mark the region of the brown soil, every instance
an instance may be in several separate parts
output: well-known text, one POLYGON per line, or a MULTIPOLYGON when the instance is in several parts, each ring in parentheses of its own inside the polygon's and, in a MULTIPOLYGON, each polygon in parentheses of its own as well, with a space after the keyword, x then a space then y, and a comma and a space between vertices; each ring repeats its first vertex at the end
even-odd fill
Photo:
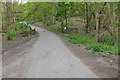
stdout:
POLYGON ((2 52, 3 50, 2 55, 2 61, 6 64, 2 64, 3 66, 8 64, 9 62, 10 64, 10 60, 8 60, 13 58, 14 60, 14 57, 19 57, 19 56, 24 54, 25 52, 24 53, 23 51, 29 52, 31 50, 32 46, 37 40, 39 35, 37 34, 35 35, 34 35, 27 37, 22 38, 14 40, 15 41, 10 41, 4 42, 2 43, 3 47, 2 45, 2 52), (21 52, 22 52, 23 52, 22 54, 21 52))
POLYGON ((37 35, 33 35, 26 37, 19 38, 11 41, 2 41, 2 54, 3 54, 7 51, 17 48, 18 48, 24 44, 32 40, 32 39, 37 37, 38 35, 38 33, 35 34, 37 35))

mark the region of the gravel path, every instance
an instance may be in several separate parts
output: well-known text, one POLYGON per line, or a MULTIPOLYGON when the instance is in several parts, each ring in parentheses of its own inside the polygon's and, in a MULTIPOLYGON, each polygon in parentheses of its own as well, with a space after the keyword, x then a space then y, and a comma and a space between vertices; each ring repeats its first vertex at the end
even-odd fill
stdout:
MULTIPOLYGON (((38 39, 34 44, 34 45, 29 47, 24 50, 21 51, 12 57, 5 60, 3 58, 3 78, 97 78, 97 76, 85 65, 79 60, 81 59, 76 58, 67 48, 57 36, 53 33, 49 31, 33 26, 32 27, 37 29, 38 34, 40 35, 38 39)), ((5 54, 4 54, 3 53, 4 58, 6 57, 5 54)), ((6 54, 10 54, 11 53, 6 53, 6 54)))

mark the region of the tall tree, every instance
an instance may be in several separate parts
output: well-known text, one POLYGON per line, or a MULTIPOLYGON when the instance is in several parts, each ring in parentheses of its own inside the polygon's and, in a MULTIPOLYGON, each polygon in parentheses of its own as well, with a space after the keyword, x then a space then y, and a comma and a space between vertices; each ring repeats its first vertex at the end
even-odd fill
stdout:
POLYGON ((98 43, 99 37, 99 27, 98 29, 99 22, 98 24, 99 20, 99 15, 100 14, 96 13, 96 40, 98 43))
POLYGON ((115 34, 115 26, 116 28, 115 21, 115 14, 116 16, 115 11, 115 4, 113 2, 113 29, 112 27, 113 31, 113 39, 112 44, 114 45, 116 43, 115 34))
POLYGON ((115 7, 114 7, 114 3, 112 3, 112 6, 113 6, 113 11, 112 11, 113 12, 113 16, 112 15, 111 13, 110 3, 107 3, 108 6, 108 11, 109 11, 109 19, 110 21, 109 22, 110 22, 110 27, 112 29, 112 38, 113 40, 112 40, 112 44, 114 45, 115 43, 117 41, 115 40, 115 7), (112 18, 113 17, 113 18, 112 18))
POLYGON ((68 27, 68 17, 71 5, 71 3, 69 2, 58 2, 58 4, 57 13, 55 14, 56 18, 58 18, 60 20, 61 24, 61 30, 63 34, 64 27, 68 27), (64 22, 64 20, 65 20, 65 21, 64 22))
POLYGON ((88 3, 86 1, 86 33, 88 33, 89 23, 88 10, 88 3))
MULTIPOLYGON (((119 56, 120 54, 120 0, 118 3, 118 44, 119 56)), ((119 59, 120 59, 120 58, 119 57, 119 59)), ((120 73, 119 72, 119 74, 120 74, 120 73)), ((120 76, 119 75, 119 77, 120 77, 120 76)))
POLYGON ((12 2, 11 1, 7 2, 6 3, 6 21, 7 33, 8 40, 10 35, 9 34, 9 32, 11 27, 12 21, 13 20, 12 17, 12 2))
POLYGON ((0 0, 0 11, 1 9, 0 16, 0 32, 2 32, 2 2, 0 0))
POLYGON ((106 2, 104 2, 103 6, 97 14, 96 17, 97 18, 96 21, 96 41, 99 42, 99 34, 101 22, 101 15, 103 11, 105 6, 106 6, 106 2))
POLYGON ((53 4, 53 11, 52 20, 52 24, 55 24, 55 15, 54 17, 55 11, 55 4, 56 6, 55 2, 51 3, 53 4))

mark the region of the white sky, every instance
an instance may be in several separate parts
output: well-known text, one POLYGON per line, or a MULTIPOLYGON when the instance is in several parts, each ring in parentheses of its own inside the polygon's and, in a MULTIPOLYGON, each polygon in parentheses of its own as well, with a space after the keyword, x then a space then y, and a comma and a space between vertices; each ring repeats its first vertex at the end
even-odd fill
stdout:
MULTIPOLYGON (((14 1, 20 1, 18 2, 24 4, 29 1, 30 2, 54 2, 52 1, 56 2, 63 1, 76 2, 82 2, 86 1, 91 2, 119 2, 120 0, 11 0, 14 1)), ((5 2, 10 0, 0 0, 0 1, 5 2)))
POLYGON ((21 3, 23 4, 27 3, 28 0, 18 0, 19 2, 18 1, 19 5, 21 3))
POLYGON ((28 2, 28 0, 11 0, 13 1, 11 2, 16 1, 20 4, 20 3, 24 4, 28 2))

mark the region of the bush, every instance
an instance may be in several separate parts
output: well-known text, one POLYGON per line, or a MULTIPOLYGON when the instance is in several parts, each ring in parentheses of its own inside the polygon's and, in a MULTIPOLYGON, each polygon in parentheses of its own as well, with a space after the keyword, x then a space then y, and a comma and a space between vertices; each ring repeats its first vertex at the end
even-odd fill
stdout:
POLYGON ((93 51, 98 52, 103 52, 101 46, 97 45, 96 45, 94 46, 93 47, 93 51))
POLYGON ((110 35, 104 35, 99 38, 99 42, 108 44, 109 45, 113 44, 112 43, 112 36, 110 35))
POLYGON ((13 40, 13 38, 19 37, 23 36, 22 37, 28 36, 30 32, 30 26, 28 26, 24 23, 17 23, 19 22, 15 23, 15 25, 11 25, 11 31, 10 29, 9 34, 6 35, 8 39, 9 40, 13 40))

